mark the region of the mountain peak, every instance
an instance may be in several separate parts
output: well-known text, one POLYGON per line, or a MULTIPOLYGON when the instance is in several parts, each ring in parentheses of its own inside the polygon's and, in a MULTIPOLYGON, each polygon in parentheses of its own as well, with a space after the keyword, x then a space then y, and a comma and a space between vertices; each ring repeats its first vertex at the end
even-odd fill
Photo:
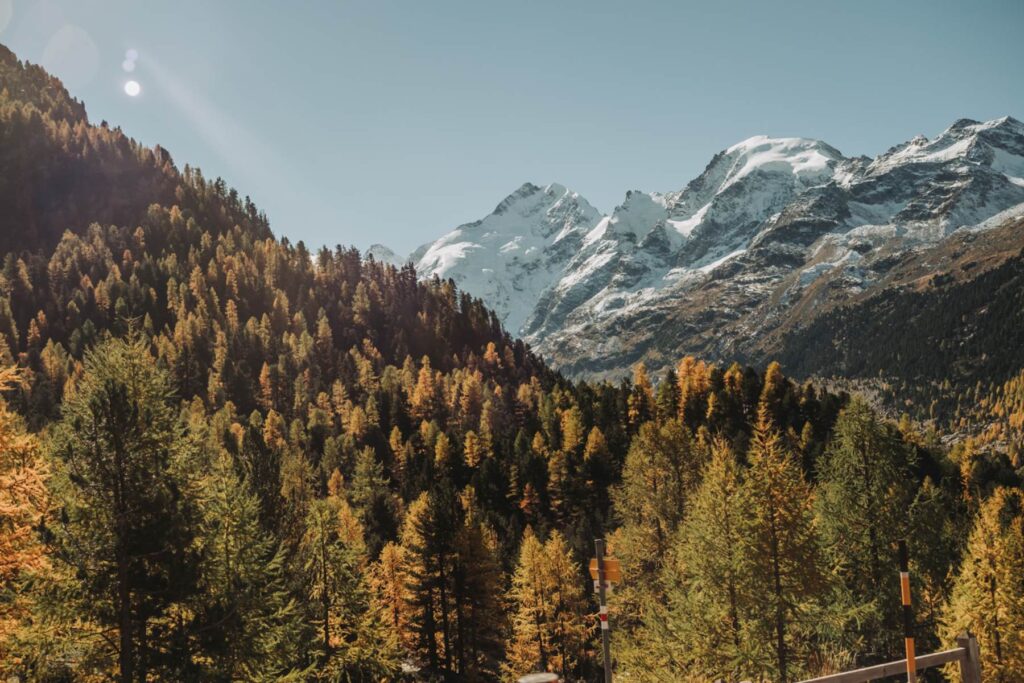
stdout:
POLYGON ((982 122, 967 118, 960 118, 947 128, 940 137, 948 135, 960 136, 965 135, 973 135, 990 130, 1002 130, 1024 135, 1024 125, 1018 120, 1009 115, 982 122))
POLYGON ((542 191, 542 188, 531 182, 525 182, 516 190, 507 196, 497 205, 492 214, 499 215, 507 211, 512 205, 521 200, 542 191))
POLYGON ((931 140, 922 135, 915 136, 912 140, 892 148, 875 159, 870 166, 871 173, 886 172, 898 166, 910 164, 943 164, 951 162, 991 165, 993 158, 990 148, 1002 148, 1017 156, 1024 154, 1024 124, 1008 115, 1000 118, 982 122, 967 118, 958 119, 940 134, 931 140))
POLYGON ((393 250, 382 244, 376 243, 370 246, 364 253, 364 258, 371 258, 380 263, 398 266, 402 266, 404 262, 393 250))
POLYGON ((718 163, 725 171, 719 191, 723 190, 753 173, 784 173, 814 182, 831 176, 831 167, 843 158, 840 152, 822 141, 804 138, 774 138, 759 134, 732 146, 716 157, 712 164, 718 163))
POLYGON ((492 213, 496 215, 500 215, 506 212, 513 206, 528 198, 534 198, 538 201, 551 201, 556 202, 563 198, 570 198, 577 201, 583 201, 579 194, 570 190, 565 186, 559 183, 551 183, 542 187, 531 182, 525 182, 518 188, 499 203, 492 213), (547 200, 541 199, 546 196, 547 200))

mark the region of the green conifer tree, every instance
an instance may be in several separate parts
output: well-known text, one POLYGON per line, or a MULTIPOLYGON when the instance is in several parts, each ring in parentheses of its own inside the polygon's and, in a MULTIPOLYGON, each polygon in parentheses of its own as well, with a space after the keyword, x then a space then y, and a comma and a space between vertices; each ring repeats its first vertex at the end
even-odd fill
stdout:
POLYGON ((203 654, 199 660, 209 662, 200 669, 204 680, 297 680, 302 680, 305 655, 303 644, 307 636, 299 607, 288 592, 286 581, 286 558, 275 541, 260 525, 259 500, 237 474, 235 465, 228 453, 219 450, 211 459, 209 470, 200 485, 199 500, 202 513, 200 528, 201 558, 201 590, 196 597, 194 632, 199 636, 193 649, 203 654))
POLYGON ((56 427, 50 452, 59 464, 54 490, 63 514, 52 535, 53 554, 77 573, 81 607, 89 619, 109 627, 115 634, 118 679, 126 683, 154 675, 170 675, 189 658, 180 652, 176 658, 160 654, 174 651, 179 638, 171 612, 193 593, 196 560, 192 540, 195 532, 193 502, 181 494, 191 486, 187 478, 196 457, 178 424, 171 401, 172 393, 168 375, 156 366, 143 339, 136 336, 125 339, 108 339, 86 354, 83 375, 63 405, 61 422, 56 427))
POLYGON ((834 437, 819 464, 818 518, 823 542, 836 574, 842 578, 849 593, 863 603, 858 632, 863 641, 862 649, 888 657, 896 656, 902 642, 900 620, 899 590, 895 541, 905 535, 908 523, 907 511, 911 502, 912 454, 894 426, 883 424, 864 401, 855 398, 841 413, 835 425, 834 437))

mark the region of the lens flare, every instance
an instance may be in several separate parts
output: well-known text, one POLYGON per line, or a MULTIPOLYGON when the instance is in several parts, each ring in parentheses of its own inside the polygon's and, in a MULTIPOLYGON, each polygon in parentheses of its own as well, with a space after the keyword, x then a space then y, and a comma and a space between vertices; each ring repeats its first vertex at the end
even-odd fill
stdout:
POLYGON ((100 61, 98 48, 88 32, 77 26, 66 24, 50 36, 44 49, 41 62, 42 66, 52 73, 59 76, 68 88, 80 88, 90 84, 97 72, 100 61))

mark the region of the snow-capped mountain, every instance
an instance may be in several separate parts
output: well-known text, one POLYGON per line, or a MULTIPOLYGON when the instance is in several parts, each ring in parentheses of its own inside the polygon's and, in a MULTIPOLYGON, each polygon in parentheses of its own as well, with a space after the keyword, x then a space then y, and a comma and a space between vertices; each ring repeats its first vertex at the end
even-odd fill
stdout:
POLYGON ((959 230, 992 227, 1024 210, 1024 124, 1008 117, 982 123, 961 119, 932 140, 919 136, 874 158, 847 158, 823 141, 755 136, 716 154, 702 174, 679 191, 664 194, 629 191, 621 205, 604 217, 580 196, 558 185, 521 187, 484 219, 458 228, 410 256, 422 276, 452 277, 462 289, 482 298, 496 310, 509 330, 522 335, 543 355, 570 374, 618 375, 639 359, 657 367, 690 352, 713 358, 758 359, 776 346, 780 335, 826 310, 885 283, 885 276, 904 256, 938 244, 959 230))
POLYGON ((370 246, 363 254, 364 258, 371 258, 380 263, 398 266, 402 266, 406 261, 392 250, 386 246, 378 243, 370 246))
POLYGON ((436 276, 453 279, 460 288, 483 299, 495 310, 507 329, 517 332, 534 309, 539 298, 561 275, 581 245, 584 237, 601 220, 601 214, 584 199, 561 185, 553 184, 543 188, 527 183, 500 203, 491 214, 481 220, 460 226, 440 239, 417 250, 410 258, 421 276, 436 276))

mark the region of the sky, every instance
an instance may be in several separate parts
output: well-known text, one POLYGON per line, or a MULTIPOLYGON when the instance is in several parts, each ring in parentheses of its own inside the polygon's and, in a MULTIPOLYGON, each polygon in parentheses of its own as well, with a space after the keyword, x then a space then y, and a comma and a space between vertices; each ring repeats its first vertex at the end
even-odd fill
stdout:
POLYGON ((936 135, 958 118, 1024 117, 1024 2, 923 0, 627 2, 561 0, 543 2, 291 0, 0 0, 0 42, 61 78, 96 122, 106 120, 147 145, 162 144, 179 164, 199 166, 207 177, 220 176, 268 213, 274 233, 311 246, 383 243, 403 255, 460 224, 483 217, 524 182, 565 184, 607 213, 631 190, 677 191, 702 171, 715 152, 756 134, 821 138, 847 155, 875 155, 917 134, 936 135), (129 79, 140 84, 137 97, 125 93, 129 79))

